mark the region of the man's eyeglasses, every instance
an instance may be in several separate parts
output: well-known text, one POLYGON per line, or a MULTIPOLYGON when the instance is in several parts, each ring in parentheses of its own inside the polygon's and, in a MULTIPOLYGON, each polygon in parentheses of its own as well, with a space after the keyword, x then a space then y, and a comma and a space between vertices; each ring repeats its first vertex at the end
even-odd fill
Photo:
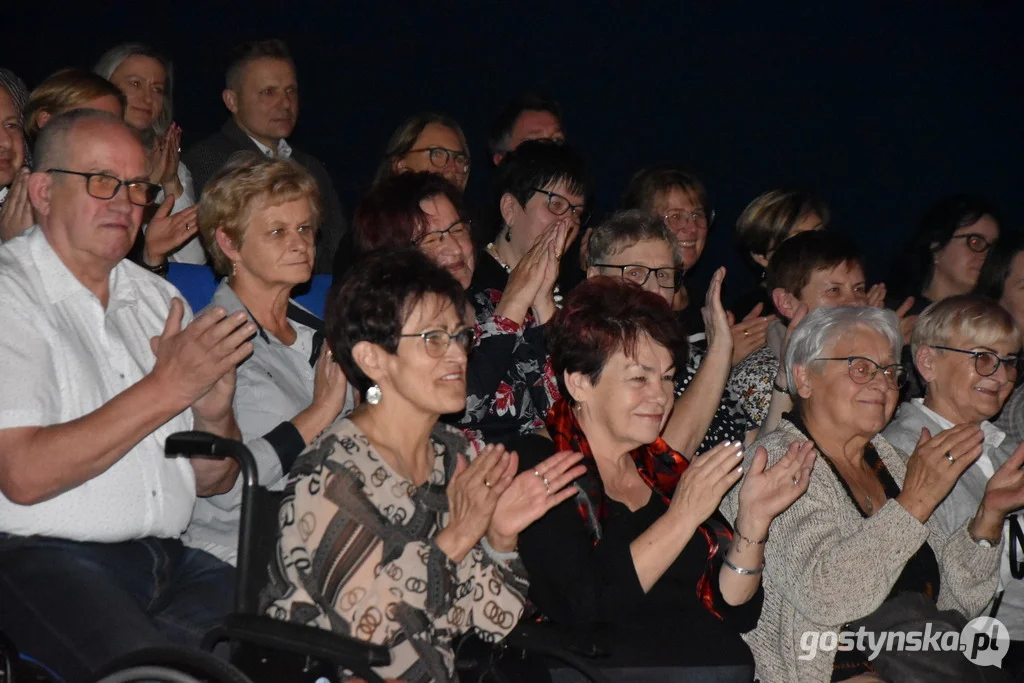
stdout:
POLYGON ((88 173, 56 168, 49 168, 45 173, 61 173, 81 176, 86 179, 86 189, 88 194, 96 199, 109 200, 116 196, 123 184, 127 189, 127 196, 131 204, 145 207, 154 203, 162 186, 143 181, 129 180, 122 180, 116 177, 100 173, 88 173))
POLYGON ((437 146, 431 147, 408 150, 408 154, 423 152, 427 152, 431 163, 436 168, 442 169, 447 166, 450 160, 454 160, 456 167, 463 173, 467 173, 470 167, 470 156, 464 152, 437 146))
POLYGON ((594 264, 594 267, 620 269, 622 279, 643 286, 653 273, 659 286, 666 289, 678 290, 683 281, 684 271, 678 268, 666 267, 656 269, 634 264, 624 265, 602 264, 594 264))
POLYGON ((450 238, 459 238, 468 235, 471 229, 471 222, 461 220, 454 223, 444 230, 434 231, 428 232, 413 240, 414 245, 424 248, 431 248, 441 245, 446 235, 450 238))
POLYGON ((1016 356, 1005 358, 1000 358, 996 353, 988 351, 974 351, 944 346, 932 346, 932 348, 955 352, 973 356, 975 365, 976 372, 981 376, 987 377, 996 373, 1000 365, 1004 365, 1008 375, 1016 376, 1019 368, 1020 358, 1016 356))
POLYGON ((993 242, 991 242, 983 235, 975 233, 965 233, 967 234, 955 235, 950 239, 964 239, 966 244, 970 250, 976 253, 984 253, 992 246, 993 242))
POLYGON ((402 338, 422 337, 428 356, 439 358, 444 356, 454 339, 467 354, 473 347, 476 337, 475 328, 466 328, 452 335, 444 330, 432 330, 420 333, 398 335, 402 338))
POLYGON ((707 213, 702 207, 691 211, 680 209, 671 209, 661 216, 671 226, 675 225, 682 226, 688 224, 692 224, 696 226, 706 226, 713 222, 715 215, 714 209, 707 213))
POLYGON ((585 204, 573 204, 565 197, 557 193, 535 187, 531 187, 533 191, 547 195, 548 199, 547 204, 548 211, 557 216, 561 216, 571 211, 573 217, 575 217, 581 226, 585 225, 591 213, 586 209, 585 204))
POLYGON ((850 357, 821 357, 813 360, 818 361, 844 361, 848 363, 848 370, 849 376, 856 384, 866 384, 873 380, 880 370, 891 388, 900 389, 907 383, 907 371, 902 365, 896 364, 882 366, 870 358, 855 356, 850 357))

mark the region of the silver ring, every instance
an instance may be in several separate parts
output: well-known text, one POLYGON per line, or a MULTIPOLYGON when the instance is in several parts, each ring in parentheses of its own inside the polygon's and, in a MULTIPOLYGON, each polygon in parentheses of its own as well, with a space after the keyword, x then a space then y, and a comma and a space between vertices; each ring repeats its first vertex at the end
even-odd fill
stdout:
POLYGON ((800 480, 799 476, 794 476, 792 480, 793 485, 795 486, 799 485, 800 481, 800 480))
POLYGON ((747 337, 749 336, 749 330, 745 330, 744 332, 744 336, 747 337))
POLYGON ((539 477, 543 477, 542 476, 538 469, 535 469, 533 472, 535 476, 539 477))
POLYGON ((955 463, 955 459, 948 450, 944 456, 950 463, 955 463))
POLYGON ((488 481, 485 478, 483 483, 484 483, 486 487, 490 489, 492 486, 492 484, 488 481))

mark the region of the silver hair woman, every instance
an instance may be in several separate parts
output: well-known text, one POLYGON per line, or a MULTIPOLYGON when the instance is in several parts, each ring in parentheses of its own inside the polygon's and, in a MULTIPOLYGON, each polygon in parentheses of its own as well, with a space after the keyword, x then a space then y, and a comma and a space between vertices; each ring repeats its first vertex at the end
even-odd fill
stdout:
MULTIPOLYGON (((807 652, 814 646, 803 634, 841 631, 852 622, 895 614, 901 619, 938 617, 938 610, 953 609, 965 618, 975 617, 993 595, 1000 550, 980 541, 989 533, 984 524, 969 521, 950 533, 932 518, 933 511, 980 453, 982 437, 977 426, 965 425, 919 439, 909 458, 879 434, 893 414, 906 372, 898 363, 902 340, 898 320, 892 312, 871 307, 826 307, 813 311, 797 326, 783 359, 796 409, 756 443, 768 451, 769 467, 779 460, 794 441, 813 440, 821 456, 811 475, 807 493, 774 520, 765 554, 763 615, 755 631, 747 635, 761 681, 838 680, 855 672, 852 680, 871 681, 892 661, 882 656, 869 663, 864 650, 807 652)), ((737 513, 736 489, 722 503, 727 517, 737 513)), ((958 653, 950 653, 949 670, 972 665, 958 653)))
POLYGON ((168 260, 175 262, 201 264, 206 262, 206 255, 197 236, 196 197, 190 172, 180 160, 181 128, 173 122, 172 96, 173 86, 173 66, 171 61, 149 46, 139 43, 124 43, 105 52, 94 67, 94 72, 107 79, 121 90, 126 100, 125 121, 141 132, 149 150, 150 181, 163 186, 162 205, 145 229, 143 264, 158 273, 163 273, 168 260))

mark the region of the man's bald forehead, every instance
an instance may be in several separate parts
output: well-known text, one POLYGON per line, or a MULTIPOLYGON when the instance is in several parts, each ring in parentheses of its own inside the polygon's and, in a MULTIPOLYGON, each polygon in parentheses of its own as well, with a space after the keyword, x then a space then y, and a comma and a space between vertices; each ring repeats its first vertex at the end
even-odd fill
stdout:
POLYGON ((80 109, 64 113, 50 120, 40 133, 34 151, 34 168, 38 171, 61 166, 71 157, 72 148, 79 149, 84 145, 97 141, 109 142, 117 140, 138 146, 140 154, 144 156, 144 148, 137 133, 121 119, 108 112, 88 109, 80 109))

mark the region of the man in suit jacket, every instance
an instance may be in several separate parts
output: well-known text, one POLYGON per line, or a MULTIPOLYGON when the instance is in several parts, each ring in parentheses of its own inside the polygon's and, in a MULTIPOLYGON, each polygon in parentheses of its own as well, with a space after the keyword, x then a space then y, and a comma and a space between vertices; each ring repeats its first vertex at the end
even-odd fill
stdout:
POLYGON ((331 273, 335 251, 346 229, 344 213, 326 168, 313 156, 291 147, 286 140, 295 127, 299 109, 295 66, 286 46, 280 39, 242 44, 236 51, 226 73, 226 87, 221 96, 232 116, 219 131, 199 142, 185 154, 184 161, 192 174, 198 197, 211 177, 227 162, 231 155, 240 151, 256 151, 273 158, 292 159, 307 169, 317 181, 323 206, 315 269, 315 273, 331 273))

